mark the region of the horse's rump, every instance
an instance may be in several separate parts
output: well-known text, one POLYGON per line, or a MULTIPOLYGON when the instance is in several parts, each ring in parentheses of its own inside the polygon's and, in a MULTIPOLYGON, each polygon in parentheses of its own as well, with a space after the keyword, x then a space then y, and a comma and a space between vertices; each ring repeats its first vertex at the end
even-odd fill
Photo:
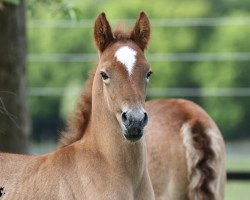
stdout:
POLYGON ((190 101, 178 99, 171 99, 167 100, 154 100, 147 103, 147 110, 149 114, 149 123, 147 137, 147 141, 150 173, 156 195, 156 199, 177 199, 204 200, 223 199, 224 195, 225 170, 224 151, 224 142, 219 130, 216 125, 206 112, 198 106, 190 101))

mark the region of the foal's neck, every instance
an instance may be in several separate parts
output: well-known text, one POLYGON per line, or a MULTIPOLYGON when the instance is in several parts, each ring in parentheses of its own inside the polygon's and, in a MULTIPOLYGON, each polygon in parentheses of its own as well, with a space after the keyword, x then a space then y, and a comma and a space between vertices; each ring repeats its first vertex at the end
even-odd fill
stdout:
POLYGON ((136 178, 144 172, 146 168, 146 147, 144 137, 139 141, 135 142, 131 142, 126 139, 123 135, 120 125, 113 113, 109 110, 105 100, 100 94, 97 95, 93 94, 92 112, 86 136, 88 137, 87 141, 91 143, 90 148, 99 152, 108 162, 110 166, 114 168, 124 172, 129 175, 134 176, 136 178))

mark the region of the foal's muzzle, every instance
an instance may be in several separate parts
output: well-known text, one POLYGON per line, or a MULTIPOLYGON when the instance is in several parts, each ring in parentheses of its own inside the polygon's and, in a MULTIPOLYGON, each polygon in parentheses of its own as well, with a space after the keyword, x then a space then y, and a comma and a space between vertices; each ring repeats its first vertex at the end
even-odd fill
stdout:
POLYGON ((134 109, 126 112, 124 112, 121 114, 122 122, 125 128, 124 135, 128 140, 135 141, 140 139, 143 135, 144 128, 146 125, 148 121, 148 117, 146 112, 144 110, 140 109, 134 109))

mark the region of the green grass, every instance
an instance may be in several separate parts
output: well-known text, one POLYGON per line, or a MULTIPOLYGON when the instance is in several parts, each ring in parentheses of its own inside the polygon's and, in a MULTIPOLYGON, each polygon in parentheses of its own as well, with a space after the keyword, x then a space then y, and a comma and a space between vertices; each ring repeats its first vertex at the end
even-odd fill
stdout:
POLYGON ((231 181, 227 183, 226 188, 225 200, 250 200, 250 181, 245 182, 243 181, 231 181))
MULTIPOLYGON (((250 180, 248 181, 228 181, 226 186, 225 199, 226 200, 250 200, 250 180)), ((226 168, 227 166, 227 171, 250 171, 250 156, 248 157, 249 156, 240 157, 242 156, 236 157, 238 156, 234 157, 228 157, 227 159, 226 168)))
MULTIPOLYGON (((249 155, 249 159, 244 158, 246 159, 241 158, 243 159, 227 159, 227 164, 226 162, 227 170, 234 171, 250 171, 250 157, 249 155)), ((250 200, 250 196, 249 199, 250 200)))

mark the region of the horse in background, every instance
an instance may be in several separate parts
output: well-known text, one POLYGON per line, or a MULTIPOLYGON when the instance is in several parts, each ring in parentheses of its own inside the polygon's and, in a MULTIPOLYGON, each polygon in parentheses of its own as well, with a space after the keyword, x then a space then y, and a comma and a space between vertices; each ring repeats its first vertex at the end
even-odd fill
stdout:
MULTIPOLYGON (((82 103, 78 104, 77 110, 87 119, 88 123, 84 125, 77 114, 76 119, 80 120, 79 123, 71 122, 72 130, 84 129, 84 137, 49 154, 37 156, 19 155, 4 153, 0 153, 0 185, 4 190, 1 200, 18 199, 22 200, 35 199, 78 199, 91 200, 95 199, 112 200, 151 200, 155 198, 147 166, 146 142, 143 136, 144 128, 148 121, 148 117, 145 108, 146 87, 151 71, 144 54, 149 38, 150 29, 147 16, 142 12, 131 32, 123 35, 113 33, 104 13, 100 14, 95 21, 94 32, 94 38, 99 54, 99 62, 92 76, 88 91, 92 95, 81 100, 86 103, 91 102, 91 106, 82 110, 82 103)), ((74 131, 67 134, 74 135, 74 131)))
MULTIPOLYGON (((155 100, 146 102, 146 111, 148 112, 149 122, 146 128, 146 133, 147 151, 149 163, 149 171, 155 194, 157 200, 220 200, 224 199, 224 192, 226 179, 225 162, 225 147, 223 139, 219 130, 214 122, 204 110, 197 105, 190 101, 179 99, 155 100)), ((90 121, 92 105, 92 92, 93 76, 91 74, 84 91, 79 99, 77 109, 68 125, 68 130, 62 136, 60 143, 61 147, 69 145, 83 138, 87 135, 86 129, 90 121)), ((140 49, 144 49, 148 41, 150 30, 149 20, 144 25, 144 29, 135 28, 130 32, 123 30, 115 30, 112 35, 106 35, 105 38, 114 38, 126 41, 133 41, 142 34, 148 39, 142 40, 139 44, 140 49), (130 34, 134 35, 131 39, 128 35, 130 34)), ((125 53, 120 55, 124 58, 124 62, 129 63, 133 61, 125 53)), ((119 85, 120 91, 127 90, 126 85, 119 85)), ((131 68, 132 75, 137 68, 131 68)), ((147 75, 147 81, 151 73, 150 70, 147 75)), ((140 75, 145 78, 145 72, 140 75)), ((136 27, 140 27, 138 20, 136 27)), ((118 95, 112 98, 120 98, 118 95)), ((138 99, 141 95, 138 92, 138 99)), ((100 41, 100 43, 105 43, 105 41, 100 41)), ((132 92, 137 92, 130 88, 132 92)))
POLYGON ((225 148, 223 139, 219 130, 214 122, 202 108, 190 101, 179 99, 165 99, 161 100, 154 100, 146 103, 146 107, 149 117, 149 123, 146 129, 146 135, 150 175, 155 194, 157 200, 183 200, 187 199, 192 200, 223 200, 226 180, 225 159, 225 148))

